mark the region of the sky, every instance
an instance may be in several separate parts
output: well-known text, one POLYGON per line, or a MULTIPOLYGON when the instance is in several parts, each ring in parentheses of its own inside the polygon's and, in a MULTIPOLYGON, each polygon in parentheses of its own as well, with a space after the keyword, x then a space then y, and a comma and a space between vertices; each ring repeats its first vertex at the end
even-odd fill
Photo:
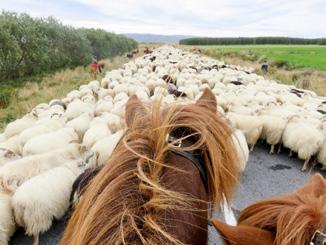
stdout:
POLYGON ((53 16, 63 23, 77 27, 87 27, 100 28, 117 33, 147 33, 169 35, 185 35, 219 37, 283 36, 313 38, 326 37, 326 0, 54 0, 0 0, 0 8, 7 11, 24 12, 35 17, 53 16))

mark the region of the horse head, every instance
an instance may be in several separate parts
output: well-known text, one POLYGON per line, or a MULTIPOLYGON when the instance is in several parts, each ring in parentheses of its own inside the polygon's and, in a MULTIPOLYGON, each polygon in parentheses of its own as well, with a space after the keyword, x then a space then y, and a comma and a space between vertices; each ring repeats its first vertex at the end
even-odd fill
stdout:
POLYGON ((233 244, 242 245, 249 244, 297 245, 307 244, 318 245, 326 244, 326 180, 319 174, 315 174, 307 185, 292 193, 269 199, 258 202, 248 207, 241 212, 238 221, 238 225, 234 227, 222 223, 216 220, 211 221, 215 227, 229 244, 233 244))
POLYGON ((224 196, 229 202, 236 186, 239 167, 236 162, 236 154, 233 147, 231 135, 232 131, 223 119, 218 116, 216 97, 210 90, 206 89, 202 95, 195 104, 162 106, 159 101, 148 104, 144 103, 136 96, 132 96, 128 101, 125 108, 125 118, 127 129, 108 161, 89 184, 84 183, 86 188, 80 201, 77 205, 64 234, 61 244, 163 244, 203 244, 207 243, 208 212, 211 207, 215 208, 221 203, 224 196))

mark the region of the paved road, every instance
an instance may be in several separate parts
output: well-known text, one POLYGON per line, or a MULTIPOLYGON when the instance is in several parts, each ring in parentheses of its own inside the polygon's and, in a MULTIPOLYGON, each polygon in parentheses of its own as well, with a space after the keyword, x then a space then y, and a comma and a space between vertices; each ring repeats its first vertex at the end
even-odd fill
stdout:
MULTIPOLYGON (((258 200, 291 191, 305 184, 313 173, 305 173, 301 172, 302 162, 294 158, 290 160, 287 156, 287 153, 283 151, 280 155, 269 155, 268 152, 269 148, 265 145, 258 145, 251 154, 248 165, 241 179, 241 184, 235 198, 232 208, 236 215, 243 209, 250 204, 258 200)), ((64 221, 54 223, 52 229, 40 237, 40 245, 53 245, 58 244, 61 235, 64 229, 64 221)), ((27 245, 32 244, 32 239, 24 235, 23 230, 18 230, 15 234, 10 243, 10 245, 27 245)), ((220 245, 221 243, 215 231, 210 226, 209 245, 220 245)), ((326 177, 326 171, 322 174, 326 177)))

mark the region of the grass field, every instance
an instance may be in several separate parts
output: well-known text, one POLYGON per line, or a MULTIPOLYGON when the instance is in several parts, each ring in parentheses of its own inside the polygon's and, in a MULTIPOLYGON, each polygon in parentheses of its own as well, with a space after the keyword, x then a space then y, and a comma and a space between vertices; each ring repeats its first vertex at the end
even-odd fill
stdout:
POLYGON ((326 46, 308 45, 292 45, 294 46, 286 45, 234 45, 230 46, 199 46, 203 49, 208 50, 215 50, 221 54, 221 56, 230 55, 233 53, 237 53, 244 58, 246 58, 253 61, 265 59, 272 60, 284 60, 288 62, 289 68, 309 68, 321 70, 326 70, 326 46))

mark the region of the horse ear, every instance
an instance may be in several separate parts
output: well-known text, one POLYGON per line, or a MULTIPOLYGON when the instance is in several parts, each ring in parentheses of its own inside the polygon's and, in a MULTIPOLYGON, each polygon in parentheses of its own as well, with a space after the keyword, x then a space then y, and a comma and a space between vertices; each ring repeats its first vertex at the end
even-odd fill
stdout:
POLYGON ((324 177, 318 173, 316 174, 315 174, 307 185, 297 191, 298 194, 313 193, 314 195, 314 196, 318 197, 325 194, 326 186, 326 181, 324 177))
POLYGON ((213 112, 214 113, 216 113, 217 109, 217 103, 215 95, 214 95, 210 89, 206 88, 200 98, 197 100, 196 105, 203 107, 204 107, 209 110, 213 112))
POLYGON ((266 230, 254 227, 241 225, 235 226, 231 226, 223 223, 215 219, 211 220, 211 221, 214 226, 228 245, 249 245, 247 244, 254 245, 273 245, 274 242, 272 233, 266 230))
POLYGON ((126 105, 125 110, 125 120, 128 128, 129 127, 130 127, 134 121, 138 116, 142 116, 146 115, 146 110, 143 104, 140 100, 136 95, 134 95, 130 97, 126 105))

